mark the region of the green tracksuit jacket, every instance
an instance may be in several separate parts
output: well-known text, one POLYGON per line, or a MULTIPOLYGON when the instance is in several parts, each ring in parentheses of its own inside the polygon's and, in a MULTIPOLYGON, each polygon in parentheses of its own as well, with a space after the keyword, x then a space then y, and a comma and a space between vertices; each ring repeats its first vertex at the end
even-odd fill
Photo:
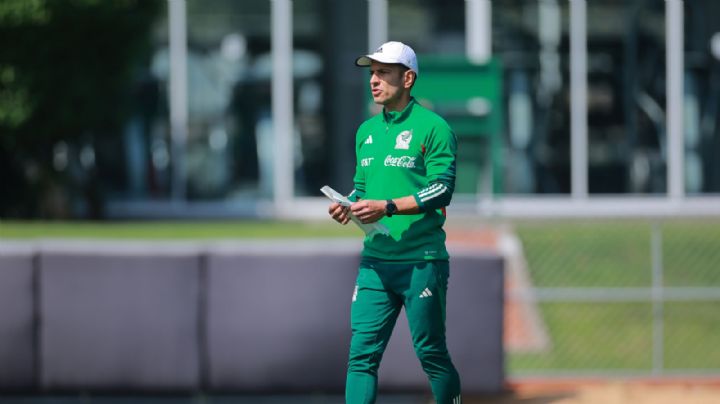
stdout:
POLYGON ((390 235, 375 235, 364 240, 363 260, 375 261, 414 262, 432 260, 449 260, 445 244, 445 233, 442 227, 445 221, 445 208, 450 202, 455 183, 457 139, 445 120, 435 113, 424 107, 413 98, 404 110, 399 112, 383 112, 364 122, 359 128, 356 135, 356 153, 357 161, 353 192, 349 195, 351 200, 365 199, 384 200, 413 195, 421 209, 421 213, 412 215, 397 215, 380 219, 390 230, 390 235))

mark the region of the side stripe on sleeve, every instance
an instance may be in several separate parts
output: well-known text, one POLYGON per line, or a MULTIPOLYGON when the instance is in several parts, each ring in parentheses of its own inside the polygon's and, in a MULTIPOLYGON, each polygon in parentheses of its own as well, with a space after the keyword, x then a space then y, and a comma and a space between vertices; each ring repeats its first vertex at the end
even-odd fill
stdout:
POLYGON ((436 183, 418 193, 420 200, 424 203, 431 199, 439 197, 448 192, 448 190, 446 185, 440 183, 436 183))

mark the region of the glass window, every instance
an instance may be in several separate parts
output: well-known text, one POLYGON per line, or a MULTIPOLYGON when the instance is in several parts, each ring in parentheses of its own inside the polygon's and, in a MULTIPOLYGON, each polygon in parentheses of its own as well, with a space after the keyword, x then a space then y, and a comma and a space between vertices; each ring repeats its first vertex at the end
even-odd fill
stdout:
POLYGON ((685 160, 685 190, 688 195, 720 192, 720 161, 717 157, 717 153, 720 148, 720 21, 717 17, 720 13, 720 2, 711 0, 684 1, 685 20, 684 29, 685 44, 684 108, 685 160))
POLYGON ((271 69, 268 60, 270 44, 270 2, 240 2, 224 0, 189 0, 187 4, 189 129, 186 153, 187 181, 187 196, 188 200, 227 199, 266 195, 272 187, 267 169, 260 157, 266 153, 265 133, 270 115, 270 103, 269 86, 271 69))
POLYGON ((665 26, 663 2, 634 2, 612 1, 602 3, 588 2, 588 153, 589 162, 588 181, 590 193, 664 193, 667 188, 664 145, 665 131, 665 26))
MULTIPOLYGON (((253 200, 272 197, 273 143, 271 104, 272 67, 271 52, 271 1, 245 2, 226 0, 187 0, 188 104, 189 119, 188 138, 185 153, 187 201, 253 200)), ((320 19, 322 10, 316 1, 293 2, 294 49, 293 60, 295 125, 295 195, 307 195, 328 182, 325 173, 329 172, 322 113, 324 101, 320 79, 323 71, 323 62, 319 51, 322 39, 320 19)), ((168 99, 169 62, 167 12, 155 29, 155 48, 146 83, 142 85, 158 107, 147 109, 128 130, 127 148, 132 151, 128 161, 128 170, 133 171, 129 188, 141 198, 153 197, 168 198, 170 194, 171 156, 168 99)))
POLYGON ((502 62, 506 111, 505 156, 505 193, 512 194, 544 193, 555 194, 570 194, 570 138, 568 6, 566 1, 529 1, 493 2, 493 51, 502 62))

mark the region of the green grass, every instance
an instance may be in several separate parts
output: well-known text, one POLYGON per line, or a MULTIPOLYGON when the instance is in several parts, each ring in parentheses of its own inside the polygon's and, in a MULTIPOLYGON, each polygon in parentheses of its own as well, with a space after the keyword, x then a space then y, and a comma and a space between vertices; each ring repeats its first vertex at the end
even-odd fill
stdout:
POLYGON ((249 221, 245 220, 173 222, 167 221, 119 222, 52 222, 30 221, 0 221, 0 239, 72 238, 123 239, 195 239, 272 238, 331 238, 346 237, 355 238, 362 237, 362 232, 354 225, 343 226, 328 220, 326 221, 249 221))
MULTIPOLYGON (((556 371, 569 370, 630 371, 649 372, 652 368, 652 307, 650 303, 542 303, 540 307, 545 324, 549 331, 552 343, 546 350, 534 353, 513 353, 508 356, 508 367, 511 374, 533 371, 552 370, 556 371)), ((682 369, 713 370, 717 372, 720 367, 720 350, 716 349, 718 336, 720 332, 720 302, 697 301, 693 302, 666 302, 664 308, 664 335, 663 366, 665 370, 682 369)))
MULTIPOLYGON (((530 276, 535 287, 590 287, 597 288, 650 287, 652 283, 651 234, 655 224, 646 220, 587 220, 583 221, 535 222, 518 222, 513 225, 522 242, 530 276)), ((603 370, 650 371, 652 367, 652 308, 650 303, 609 303, 547 302, 538 306, 552 343, 546 351, 534 353, 511 353, 508 358, 509 373, 535 372, 546 370, 603 370)), ((707 218, 700 220, 663 220, 658 222, 661 231, 663 283, 666 287, 690 286, 720 287, 720 218, 707 218)), ((720 350, 715 349, 720 331, 720 301, 690 301, 686 302, 666 302, 664 308, 664 369, 720 369, 720 350)))
POLYGON ((545 350, 537 353, 513 354, 509 356, 508 365, 511 372, 552 369, 557 370, 574 370, 581 369, 604 370, 637 370, 650 369, 652 365, 652 357, 651 353, 652 339, 651 319, 652 309, 650 304, 638 303, 543 303, 540 307, 545 324, 550 334, 551 345, 545 350))
POLYGON ((720 333, 720 301, 709 302, 704 300, 699 302, 673 302, 665 305, 665 364, 668 368, 685 369, 720 369, 720 349, 716 348, 720 333))
MULTIPOLYGON (((654 223, 638 220, 612 221, 572 221, 520 223, 514 227, 522 242, 534 285, 538 287, 644 287, 652 285, 651 234, 654 223)), ((720 286, 720 217, 701 220, 665 220, 660 223, 663 246, 664 283, 668 286, 720 286)))
POLYGON ((720 220, 715 219, 702 222, 672 222, 663 227, 663 262, 665 269, 664 283, 669 286, 720 286, 720 220))

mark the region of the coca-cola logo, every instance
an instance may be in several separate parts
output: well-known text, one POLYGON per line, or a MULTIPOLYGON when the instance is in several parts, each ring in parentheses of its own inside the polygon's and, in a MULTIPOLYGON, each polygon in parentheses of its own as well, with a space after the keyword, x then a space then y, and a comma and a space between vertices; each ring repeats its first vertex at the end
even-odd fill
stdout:
POLYGON ((415 163, 416 157, 408 156, 397 156, 387 155, 384 161, 384 165, 390 167, 415 168, 415 163))

